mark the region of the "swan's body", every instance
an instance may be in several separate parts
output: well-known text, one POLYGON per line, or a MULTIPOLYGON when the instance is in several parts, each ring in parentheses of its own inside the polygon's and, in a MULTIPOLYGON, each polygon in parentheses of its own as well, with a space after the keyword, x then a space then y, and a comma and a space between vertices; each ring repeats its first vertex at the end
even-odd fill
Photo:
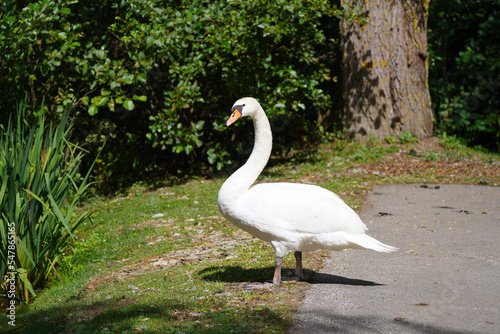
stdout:
POLYGON ((235 225, 262 240, 269 242, 273 247, 277 256, 275 274, 272 283, 279 285, 281 278, 281 264, 283 256, 293 251, 297 260, 296 272, 300 279, 302 275, 301 252, 322 249, 341 250, 347 248, 369 249, 382 252, 394 251, 394 247, 386 245, 365 234, 366 226, 355 212, 334 193, 318 186, 292 183, 273 183, 253 184, 268 162, 272 147, 272 135, 270 125, 264 111, 254 98, 242 98, 233 105, 232 114, 226 125, 233 124, 240 116, 250 116, 254 122, 255 132, 255 143, 254 148, 247 162, 226 180, 219 192, 218 202, 219 210, 225 218, 235 225))

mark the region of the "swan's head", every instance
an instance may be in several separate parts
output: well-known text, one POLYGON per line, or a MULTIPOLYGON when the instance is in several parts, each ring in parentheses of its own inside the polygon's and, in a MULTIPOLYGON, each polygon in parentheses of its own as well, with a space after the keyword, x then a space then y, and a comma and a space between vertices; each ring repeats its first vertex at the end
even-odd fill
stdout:
POLYGON ((235 102, 231 110, 232 114, 224 125, 228 126, 232 124, 241 117, 248 116, 253 117, 259 113, 259 112, 263 112, 262 108, 256 99, 250 97, 246 97, 240 99, 235 102))

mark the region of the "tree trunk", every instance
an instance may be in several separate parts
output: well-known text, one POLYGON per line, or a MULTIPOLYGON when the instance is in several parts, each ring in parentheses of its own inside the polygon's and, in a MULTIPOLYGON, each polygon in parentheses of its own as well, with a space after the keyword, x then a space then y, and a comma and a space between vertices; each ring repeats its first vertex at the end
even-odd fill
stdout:
POLYGON ((363 6, 362 12, 367 14, 365 25, 361 19, 352 23, 342 19, 341 26, 343 60, 342 68, 344 95, 344 121, 350 135, 358 141, 369 134, 382 139, 389 135, 398 138, 400 134, 410 132, 419 139, 432 135, 432 114, 428 83, 427 28, 427 21, 429 0, 356 0, 351 1, 363 6))

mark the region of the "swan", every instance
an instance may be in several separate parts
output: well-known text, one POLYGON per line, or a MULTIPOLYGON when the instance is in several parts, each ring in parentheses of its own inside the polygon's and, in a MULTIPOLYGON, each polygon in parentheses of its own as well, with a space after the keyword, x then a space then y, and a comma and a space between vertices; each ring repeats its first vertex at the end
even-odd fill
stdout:
POLYGON ((302 252, 323 249, 339 251, 348 248, 367 249, 383 252, 395 251, 397 248, 387 245, 365 234, 367 228, 356 213, 336 194, 319 186, 294 183, 264 183, 253 185, 268 162, 272 148, 272 134, 269 121, 262 107, 255 98, 246 97, 236 101, 232 107, 230 116, 225 125, 229 126, 242 117, 249 116, 253 121, 255 133, 254 147, 246 163, 228 177, 221 187, 218 194, 218 209, 228 221, 256 237, 271 244, 276 254, 275 269, 272 284, 279 287, 281 280, 281 268, 283 257, 293 251, 296 261, 295 276, 299 280, 303 279, 302 268, 302 252))

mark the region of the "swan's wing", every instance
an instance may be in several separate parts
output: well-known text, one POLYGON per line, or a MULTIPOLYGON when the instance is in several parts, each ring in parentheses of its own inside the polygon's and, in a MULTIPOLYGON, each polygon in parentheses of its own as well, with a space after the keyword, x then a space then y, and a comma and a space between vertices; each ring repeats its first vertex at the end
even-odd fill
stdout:
POLYGON ((318 186, 290 183, 265 183, 253 186, 243 195, 240 202, 245 211, 245 215, 248 221, 252 221, 256 224, 274 225, 279 221, 279 228, 295 232, 316 234, 340 231, 356 234, 364 233, 366 226, 355 212, 334 193, 318 186))

